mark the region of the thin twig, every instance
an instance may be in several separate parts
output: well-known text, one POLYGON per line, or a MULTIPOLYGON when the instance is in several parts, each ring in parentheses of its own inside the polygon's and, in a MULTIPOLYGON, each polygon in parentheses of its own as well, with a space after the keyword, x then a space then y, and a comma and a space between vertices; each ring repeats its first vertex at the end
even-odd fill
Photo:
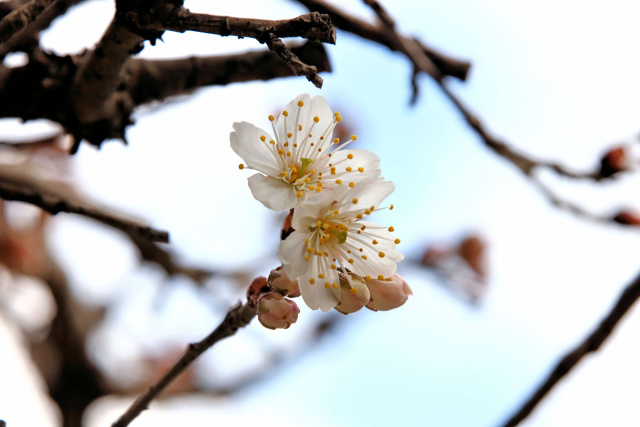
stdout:
POLYGON ((321 88, 324 80, 319 76, 317 67, 308 65, 302 62, 278 37, 271 33, 270 36, 267 40, 266 43, 269 49, 278 55, 282 61, 286 63, 294 73, 299 76, 303 75, 318 88, 321 88))
POLYGON ((553 387, 581 361, 581 359, 589 353, 597 351, 600 347, 610 335, 615 327, 631 307, 640 297, 640 274, 625 289, 615 305, 594 331, 579 345, 573 350, 564 356, 547 378, 524 404, 504 425, 506 427, 513 427, 517 425, 529 415, 540 401, 546 396, 553 387))
POLYGON ((0 170, 0 198, 7 200, 20 201, 32 204, 54 215, 64 212, 82 215, 122 231, 129 235, 155 242, 168 242, 169 238, 168 232, 155 229, 112 214, 91 206, 83 206, 76 201, 72 201, 57 192, 47 188, 46 184, 33 179, 27 179, 4 170, 0 170))
POLYGON ((147 409, 151 401, 159 394, 190 366, 190 364, 194 361, 207 350, 222 339, 229 337, 235 334, 239 328, 243 327, 249 324, 256 314, 256 307, 248 304, 242 305, 239 304, 230 310, 221 324, 209 335, 201 341, 197 343, 190 344, 184 354, 160 380, 137 398, 120 418, 112 424, 112 427, 125 427, 140 414, 143 410, 147 409))

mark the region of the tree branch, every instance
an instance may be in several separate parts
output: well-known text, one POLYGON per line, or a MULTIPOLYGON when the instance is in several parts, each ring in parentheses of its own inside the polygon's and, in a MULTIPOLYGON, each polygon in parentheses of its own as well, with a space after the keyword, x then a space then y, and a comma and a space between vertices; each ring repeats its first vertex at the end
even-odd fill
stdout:
POLYGON ((33 0, 28 3, 16 9, 4 17, 0 22, 0 43, 3 43, 16 33, 26 27, 32 22, 49 6, 55 1, 53 0, 33 0))
POLYGON ((190 344, 184 354, 162 378, 136 399, 122 416, 117 421, 112 424, 112 427, 125 427, 140 414, 143 410, 147 409, 151 401, 157 396, 172 382, 192 364, 198 357, 215 344, 223 339, 234 335, 238 329, 249 324, 256 314, 256 307, 248 304, 242 305, 239 304, 230 310, 220 325, 209 335, 201 341, 197 343, 190 344))
POLYGON ((162 242, 168 242, 169 238, 168 232, 155 229, 95 208, 81 205, 79 201, 71 200, 60 192, 47 187, 46 183, 24 176, 9 172, 5 166, 0 172, 0 198, 7 200, 20 201, 32 204, 54 215, 63 212, 73 213, 85 216, 122 231, 134 239, 141 238, 151 241, 162 242))
MULTIPOLYGON (((330 16, 333 25, 338 28, 387 47, 391 50, 398 52, 410 57, 409 53, 406 49, 403 44, 398 44, 394 36, 388 32, 384 26, 375 26, 348 14, 322 0, 296 0, 300 3, 312 11, 317 11, 330 16)), ((423 43, 413 38, 398 35, 403 42, 412 43, 416 43, 423 52, 436 67, 443 76, 449 76, 457 78, 461 80, 465 80, 471 63, 454 59, 442 54, 427 46, 423 43)))
POLYGON ((254 38, 263 43, 269 39, 271 33, 280 38, 295 37, 300 37, 327 43, 336 44, 336 34, 329 17, 316 12, 284 20, 271 20, 240 18, 192 13, 187 9, 177 5, 171 12, 166 15, 166 19, 153 19, 159 17, 140 11, 132 11, 127 14, 127 20, 140 28, 147 30, 163 31, 167 30, 177 32, 193 31, 226 36, 235 36, 241 38, 247 37, 254 38))
POLYGON ((594 331, 576 348, 564 356, 547 378, 538 388, 530 398, 504 425, 506 427, 513 427, 517 425, 529 415, 540 401, 548 394, 550 390, 582 360, 582 358, 591 352, 596 352, 609 336, 617 324, 632 306, 640 297, 640 274, 625 289, 615 305, 594 331))
MULTIPOLYGON (((198 88, 214 85, 225 85, 231 83, 287 77, 295 75, 273 52, 263 51, 224 56, 195 57, 172 60, 132 60, 127 63, 126 70, 129 92, 136 106, 155 100, 162 100, 172 96, 187 94, 198 88)), ((292 52, 305 63, 314 64, 319 72, 331 72, 331 67, 327 54, 322 44, 318 42, 306 42, 303 46, 290 48, 292 52)))

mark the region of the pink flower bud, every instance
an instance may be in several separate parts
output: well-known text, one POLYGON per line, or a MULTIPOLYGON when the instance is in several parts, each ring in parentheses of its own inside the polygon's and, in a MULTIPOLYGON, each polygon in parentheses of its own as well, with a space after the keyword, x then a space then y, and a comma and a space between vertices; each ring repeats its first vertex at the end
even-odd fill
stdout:
POLYGON ((372 280, 365 282, 370 292, 370 300, 366 307, 374 311, 385 311, 394 309, 403 305, 407 300, 409 295, 413 295, 412 290, 403 278, 399 274, 394 274, 389 281, 383 280, 372 280))
POLYGON ((274 291, 278 292, 284 296, 293 297, 291 298, 300 296, 300 291, 298 285, 298 280, 290 280, 287 275, 282 266, 270 271, 268 279, 268 283, 274 291))
POLYGON ((270 292, 261 296, 258 302, 258 309, 257 311, 258 319, 263 326, 269 329, 286 328, 297 321, 298 315, 300 311, 295 302, 283 297, 279 292, 270 292))
POLYGON ((349 279, 345 273, 339 273, 340 284, 341 288, 341 296, 339 304, 334 308, 339 312, 346 315, 358 311, 368 303, 370 299, 370 292, 363 278, 354 274, 349 274, 349 279))
POLYGON ((247 290, 246 297, 251 306, 257 306, 258 301, 261 295, 265 293, 271 291, 267 284, 267 280, 264 276, 259 276, 254 279, 247 290))

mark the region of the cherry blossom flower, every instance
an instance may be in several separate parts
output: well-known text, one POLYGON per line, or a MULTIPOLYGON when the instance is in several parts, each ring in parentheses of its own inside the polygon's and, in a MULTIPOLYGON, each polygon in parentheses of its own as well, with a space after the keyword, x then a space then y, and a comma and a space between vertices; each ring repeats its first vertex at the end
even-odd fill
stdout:
MULTIPOLYGON (((405 257, 396 250, 396 244, 401 242, 392 235, 393 227, 383 227, 373 222, 361 220, 372 212, 379 210, 378 206, 394 189, 394 184, 381 178, 376 178, 352 184, 336 185, 333 189, 324 191, 317 197, 309 198, 297 206, 294 213, 292 224, 295 231, 280 243, 279 255, 288 277, 297 277, 301 294, 305 302, 310 308, 328 311, 339 303, 341 296, 339 271, 350 272, 369 280, 373 278, 383 280, 391 277, 396 271, 396 264, 405 257)), ((350 276, 346 275, 350 284, 350 276)))
POLYGON ((358 138, 354 135, 348 140, 341 143, 338 138, 333 139, 333 130, 342 119, 340 113, 332 113, 324 97, 316 96, 312 98, 307 94, 302 94, 293 99, 283 110, 276 123, 273 115, 269 116, 273 132, 273 138, 270 133, 247 122, 235 122, 230 137, 231 148, 247 163, 239 165, 240 169, 249 168, 258 172, 249 178, 249 186, 254 197, 268 208, 277 211, 292 209, 309 194, 319 193, 342 183, 357 182, 380 175, 378 156, 368 150, 343 148, 358 138))

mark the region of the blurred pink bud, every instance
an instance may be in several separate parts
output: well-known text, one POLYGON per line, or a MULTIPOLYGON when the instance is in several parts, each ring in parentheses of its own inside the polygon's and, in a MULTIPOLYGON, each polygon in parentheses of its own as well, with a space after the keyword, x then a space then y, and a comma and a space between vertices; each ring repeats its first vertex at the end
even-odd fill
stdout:
POLYGON ((339 312, 346 315, 360 310, 370 301, 370 292, 363 278, 354 274, 350 274, 348 279, 346 273, 339 273, 340 284, 341 288, 341 294, 340 303, 334 308, 339 312))
POLYGON ((374 311, 385 311, 394 309, 403 305, 407 300, 409 295, 413 295, 412 290, 403 278, 399 274, 395 274, 388 280, 372 280, 365 282, 370 292, 370 300, 366 307, 374 311))
POLYGON ((297 321, 298 315, 300 311, 295 302, 283 297, 279 292, 270 292, 261 296, 258 302, 258 309, 257 311, 258 319, 263 326, 269 329, 286 328, 297 321))
POLYGON ((254 279, 247 290, 246 296, 248 301, 251 306, 257 306, 258 301, 261 295, 265 293, 271 291, 267 284, 267 280, 264 276, 259 276, 254 279))
POLYGON ((278 292, 284 296, 293 297, 291 298, 300 296, 300 291, 298 285, 298 280, 290 280, 286 274, 282 266, 270 271, 268 279, 268 283, 274 291, 278 292))

